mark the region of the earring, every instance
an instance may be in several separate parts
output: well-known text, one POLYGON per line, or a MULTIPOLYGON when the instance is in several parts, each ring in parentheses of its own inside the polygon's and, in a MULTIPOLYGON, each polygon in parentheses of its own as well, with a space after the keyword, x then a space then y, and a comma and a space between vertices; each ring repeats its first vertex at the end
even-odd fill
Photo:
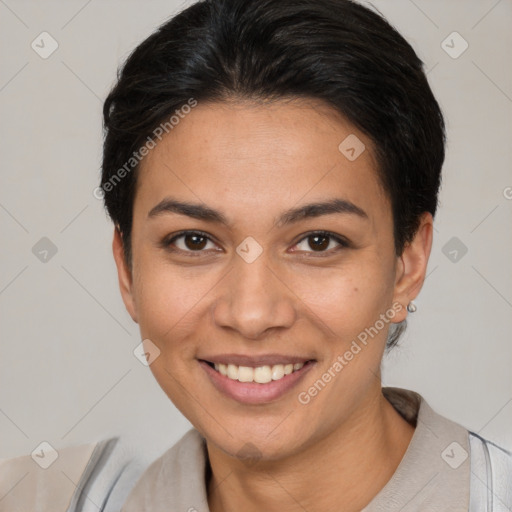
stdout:
POLYGON ((417 307, 415 303, 412 301, 411 300, 407 306, 407 310, 409 313, 413 313, 417 311, 417 307))

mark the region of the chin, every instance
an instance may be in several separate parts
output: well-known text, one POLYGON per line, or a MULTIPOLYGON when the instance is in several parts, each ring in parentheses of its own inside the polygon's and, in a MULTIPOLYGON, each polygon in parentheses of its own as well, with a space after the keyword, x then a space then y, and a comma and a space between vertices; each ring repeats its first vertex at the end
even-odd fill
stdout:
POLYGON ((293 418, 295 414, 291 413, 290 415, 284 414, 279 418, 255 418, 251 421, 243 418, 226 422, 221 426, 215 425, 215 427, 204 428, 200 426, 194 427, 200 431, 207 441, 229 456, 243 460, 247 460, 248 464, 257 461, 275 461, 292 456, 309 444, 314 436, 314 432, 305 430, 304 424, 307 420, 303 419, 297 423, 297 418, 293 418))

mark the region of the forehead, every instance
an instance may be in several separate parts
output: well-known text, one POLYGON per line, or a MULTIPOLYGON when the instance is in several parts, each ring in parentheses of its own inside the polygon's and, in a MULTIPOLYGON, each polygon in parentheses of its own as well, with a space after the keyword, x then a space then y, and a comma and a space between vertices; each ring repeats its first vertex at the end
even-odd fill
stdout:
POLYGON ((258 208, 276 214, 283 209, 298 203, 316 201, 339 197, 350 200, 365 210, 380 215, 389 208, 388 199, 381 186, 378 176, 372 141, 332 108, 317 100, 291 100, 269 103, 242 102, 200 103, 184 116, 144 159, 139 172, 135 207, 146 213, 167 195, 205 203, 226 213, 227 218, 250 208, 258 208))

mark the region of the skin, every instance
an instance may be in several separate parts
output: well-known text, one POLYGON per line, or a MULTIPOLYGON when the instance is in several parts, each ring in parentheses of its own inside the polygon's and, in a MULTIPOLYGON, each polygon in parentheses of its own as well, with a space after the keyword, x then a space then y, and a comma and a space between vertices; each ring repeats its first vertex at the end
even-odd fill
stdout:
POLYGON ((133 215, 131 268, 126 265, 120 234, 115 231, 113 248, 123 300, 134 321, 139 322, 142 338, 151 340, 162 352, 149 367, 162 389, 206 439, 212 475, 207 485, 210 511, 360 511, 392 477, 415 431, 382 396, 380 367, 389 326, 406 318, 406 305, 417 296, 423 283, 432 242, 432 216, 425 212, 413 241, 397 256, 394 250, 391 204, 378 179, 371 141, 331 108, 317 101, 281 101, 270 104, 243 102, 199 104, 146 157, 139 172, 133 215), (297 387, 271 403, 244 405, 220 393, 212 384, 197 358, 224 353, 256 355, 275 353, 305 357, 316 361, 297 387), (324 374, 365 328, 370 327, 394 305, 401 309, 307 405, 296 399, 324 374), (366 212, 367 219, 351 213, 328 214, 278 226, 274 220, 290 208, 335 198, 348 200, 366 212), (165 197, 209 206, 226 216, 229 226, 170 212, 147 216, 165 197), (187 252, 171 252, 161 241, 182 230, 201 230, 211 237, 198 252, 183 236, 173 246, 187 252), (367 148, 355 161, 348 160, 337 148, 349 134, 355 134, 367 148), (253 263, 247 263, 235 250, 248 235, 254 238, 264 251, 253 263), (321 229, 348 239, 348 248, 328 238, 324 249, 316 250, 308 235, 321 229), (248 442, 257 455, 252 461, 239 455, 246 452, 248 442))

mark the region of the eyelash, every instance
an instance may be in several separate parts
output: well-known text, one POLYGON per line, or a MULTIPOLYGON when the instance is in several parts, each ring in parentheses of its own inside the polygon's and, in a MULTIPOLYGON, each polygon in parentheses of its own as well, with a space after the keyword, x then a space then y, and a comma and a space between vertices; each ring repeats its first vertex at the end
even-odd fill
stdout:
MULTIPOLYGON (((351 245, 347 240, 340 236, 327 231, 313 231, 302 237, 294 246, 304 241, 313 236, 321 236, 329 238, 340 244, 337 248, 326 251, 306 251, 307 256, 302 254, 302 257, 324 257, 332 255, 334 252, 338 252, 339 250, 351 247, 351 245)), ((172 247, 172 244, 177 240, 188 235, 196 235, 215 243, 207 233, 200 231, 193 230, 191 231, 183 231, 176 234, 169 238, 165 238, 162 242, 162 247, 169 251, 181 253, 189 257, 197 257, 202 255, 206 250, 199 250, 195 251, 189 250, 184 250, 172 247)))

